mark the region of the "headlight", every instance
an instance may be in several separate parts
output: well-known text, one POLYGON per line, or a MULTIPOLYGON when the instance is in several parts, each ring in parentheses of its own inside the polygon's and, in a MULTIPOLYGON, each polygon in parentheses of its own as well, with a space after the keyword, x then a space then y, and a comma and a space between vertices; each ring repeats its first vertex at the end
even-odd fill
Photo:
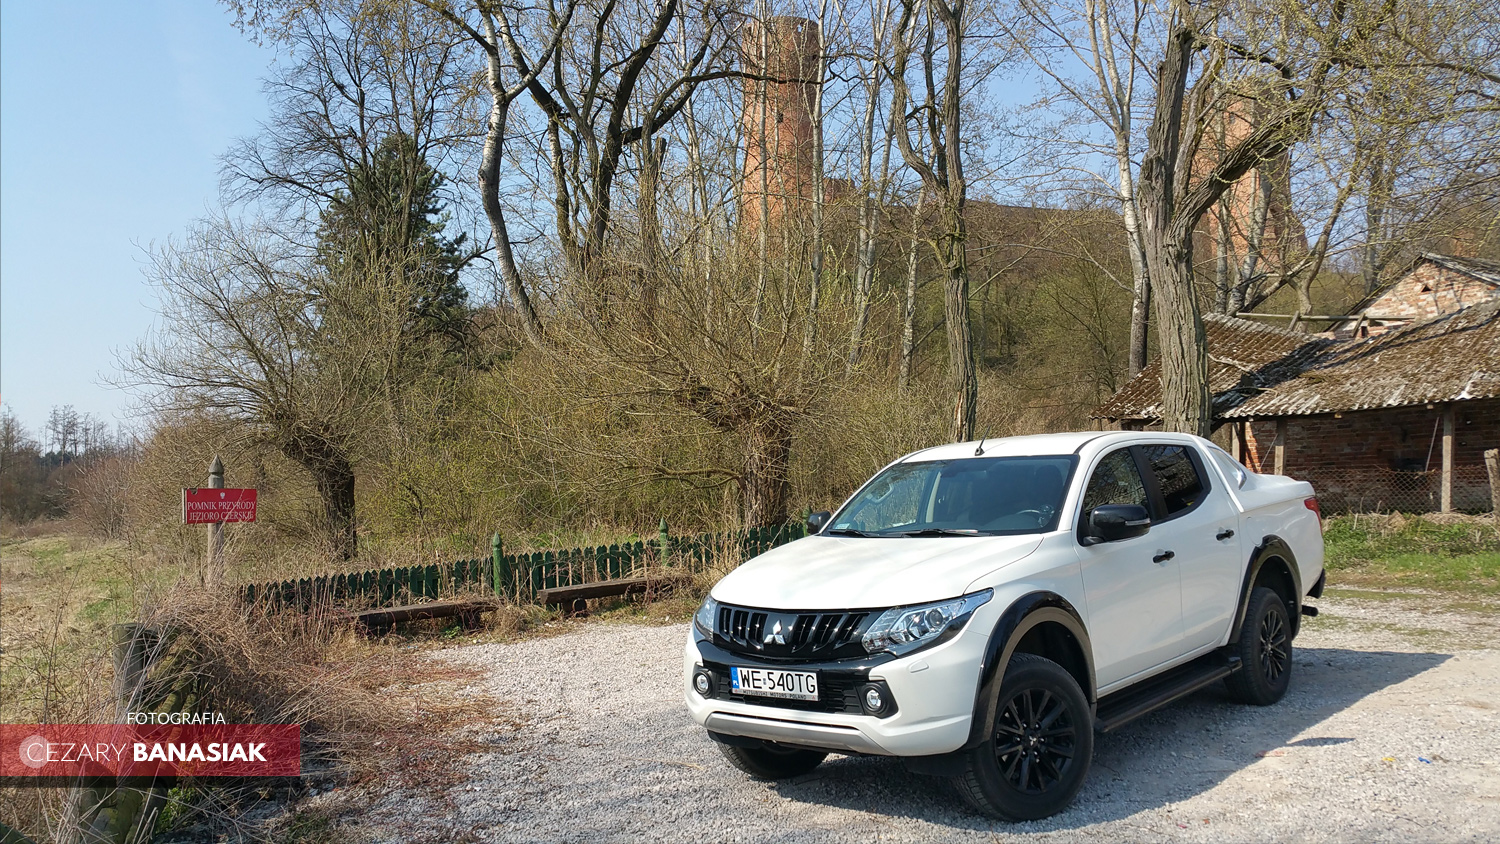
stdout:
POLYGON ((867 652, 887 651, 897 654, 909 652, 932 642, 948 630, 960 630, 975 609, 987 602, 993 596, 993 590, 986 590, 946 601, 921 605, 894 608, 886 611, 870 626, 862 638, 862 643, 867 652))
POLYGON ((718 606, 717 602, 711 597, 706 597, 694 616, 694 626, 705 636, 712 637, 715 629, 718 606))

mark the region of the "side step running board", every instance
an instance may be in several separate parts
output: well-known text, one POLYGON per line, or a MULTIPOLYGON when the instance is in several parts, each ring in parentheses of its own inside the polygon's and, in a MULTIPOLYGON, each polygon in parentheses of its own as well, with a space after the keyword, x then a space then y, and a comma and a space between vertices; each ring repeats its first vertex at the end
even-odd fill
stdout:
POLYGON ((1102 733, 1109 732, 1226 677, 1241 667, 1240 659, 1215 653, 1203 657, 1102 699, 1096 709, 1095 730, 1102 733))

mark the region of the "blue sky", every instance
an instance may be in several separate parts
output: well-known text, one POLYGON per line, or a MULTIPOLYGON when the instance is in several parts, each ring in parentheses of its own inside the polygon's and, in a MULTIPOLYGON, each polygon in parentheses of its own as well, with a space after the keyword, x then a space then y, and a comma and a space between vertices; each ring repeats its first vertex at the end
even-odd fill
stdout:
POLYGON ((218 201, 218 158, 236 138, 253 133, 266 108, 260 85, 275 54, 244 39, 222 7, 208 0, 78 0, 72 3, 12 0, 0 6, 0 335, 0 400, 37 436, 51 406, 67 404, 116 422, 129 419, 130 397, 101 383, 114 369, 114 355, 144 336, 152 325, 154 298, 142 275, 143 248, 179 233, 218 201))

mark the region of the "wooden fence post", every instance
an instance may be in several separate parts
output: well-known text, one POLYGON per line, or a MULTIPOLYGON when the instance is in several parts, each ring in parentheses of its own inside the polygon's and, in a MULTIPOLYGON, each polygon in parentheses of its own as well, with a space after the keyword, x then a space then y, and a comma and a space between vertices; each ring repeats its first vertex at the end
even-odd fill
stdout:
MULTIPOLYGON (((81 842, 140 842, 149 839, 156 815, 164 803, 167 790, 163 788, 95 786, 75 788, 71 796, 68 823, 72 835, 62 840, 81 842)), ((113 691, 117 702, 117 723, 126 723, 126 714, 143 704, 139 697, 159 636, 157 632, 139 624, 117 624, 112 628, 114 675, 113 691)))
POLYGON ((1489 449, 1484 452, 1484 456, 1490 488, 1492 509, 1492 515, 1497 524, 1500 525, 1500 449, 1489 449))
MULTIPOLYGON (((224 523, 220 522, 207 524, 207 540, 205 582, 211 588, 216 588, 223 580, 224 523)), ((208 487, 212 489, 221 489, 225 487, 224 466, 219 456, 215 455, 209 469, 208 487)))
POLYGON ((667 522, 663 516, 659 521, 658 540, 658 550, 663 563, 665 564, 666 558, 670 551, 670 539, 667 522))

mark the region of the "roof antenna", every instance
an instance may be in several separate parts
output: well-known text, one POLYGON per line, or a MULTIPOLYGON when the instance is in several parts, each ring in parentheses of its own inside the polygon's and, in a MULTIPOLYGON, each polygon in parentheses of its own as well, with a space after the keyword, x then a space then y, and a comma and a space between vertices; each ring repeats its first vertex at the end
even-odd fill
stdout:
POLYGON ((982 437, 974 453, 974 456, 978 457, 984 454, 983 446, 988 434, 987 428, 985 433, 982 437))

